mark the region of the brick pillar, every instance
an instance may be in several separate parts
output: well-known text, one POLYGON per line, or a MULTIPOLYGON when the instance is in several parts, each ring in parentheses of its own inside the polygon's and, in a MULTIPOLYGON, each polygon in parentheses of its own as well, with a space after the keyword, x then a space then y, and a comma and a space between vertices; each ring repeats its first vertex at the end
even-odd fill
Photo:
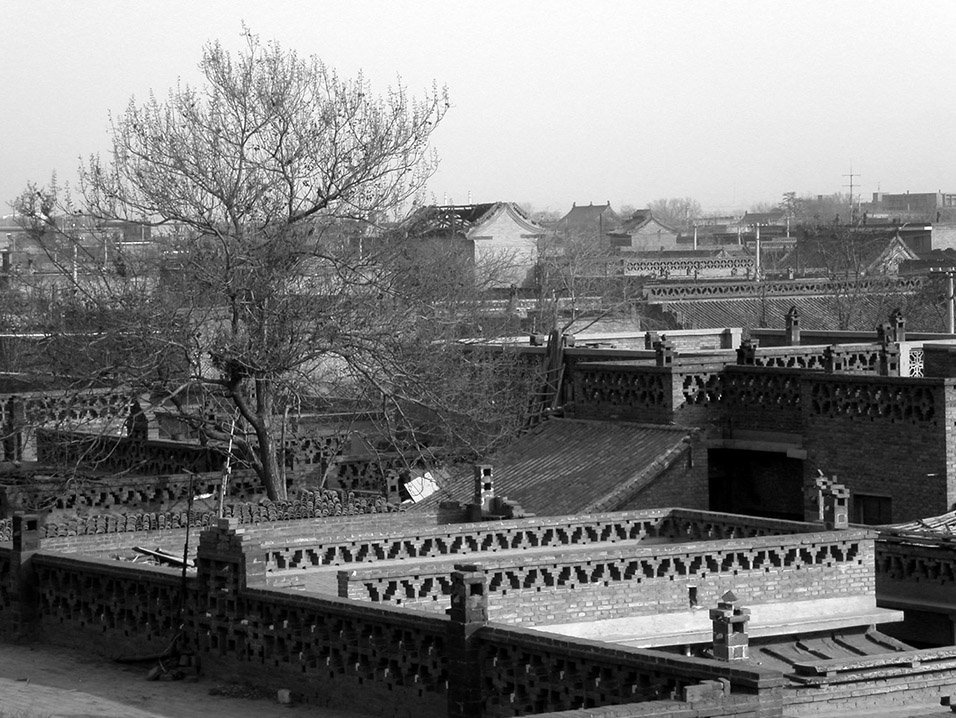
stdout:
POLYGON ((31 558, 40 547, 41 531, 41 519, 39 515, 17 512, 13 514, 12 536, 13 552, 11 563, 10 589, 13 609, 10 628, 16 638, 25 638, 35 636, 39 628, 39 589, 31 558))
POLYGON ((848 528, 848 508, 849 492, 847 488, 840 484, 833 483, 823 495, 823 522, 826 530, 840 530, 848 528))
POLYGON ((265 585, 265 558, 259 542, 253 541, 247 536, 236 518, 224 518, 216 520, 200 534, 196 558, 197 575, 196 580, 197 594, 196 617, 205 615, 217 629, 208 635, 206 642, 201 641, 206 649, 225 652, 226 625, 241 619, 243 613, 241 592, 249 585, 265 585))
POLYGON ((792 306, 787 313, 785 317, 786 339, 787 346, 800 346, 800 315, 796 306, 792 306))
POLYGON ((898 343, 885 343, 880 347, 879 368, 880 376, 900 376, 900 347, 898 343))
POLYGON ((473 498, 469 508, 469 521, 481 521, 484 516, 492 511, 495 499, 493 464, 473 464, 474 485, 473 498))
POLYGON ((882 322, 876 326, 876 332, 877 342, 883 344, 892 341, 892 328, 890 322, 882 322))
POLYGON ((666 339, 662 334, 660 340, 654 343, 654 347, 656 354, 656 365, 660 367, 669 367, 673 366, 673 362, 676 355, 672 342, 666 339))
POLYGON ((716 608, 709 611, 713 627, 713 657, 718 660, 729 661, 745 660, 749 658, 749 637, 746 631, 746 625, 750 618, 750 609, 739 607, 739 602, 733 591, 727 591, 720 599, 716 608))
POLYGON ((737 350, 737 365, 747 365, 751 366, 755 365, 756 351, 759 345, 758 340, 747 339, 742 341, 737 350))
POLYGON ((486 578, 481 566, 477 564, 456 564, 452 574, 451 605, 448 611, 450 620, 447 630, 446 641, 449 677, 448 682, 448 718, 482 718, 484 714, 480 653, 476 633, 487 623, 488 615, 486 578))
POLYGON ((890 314, 890 322, 892 334, 892 340, 895 342, 901 342, 905 341, 905 326, 906 322, 902 312, 898 307, 890 314))
POLYGON ((823 354, 824 371, 831 374, 840 371, 841 366, 837 351, 834 346, 830 345, 830 346, 825 347, 823 354))

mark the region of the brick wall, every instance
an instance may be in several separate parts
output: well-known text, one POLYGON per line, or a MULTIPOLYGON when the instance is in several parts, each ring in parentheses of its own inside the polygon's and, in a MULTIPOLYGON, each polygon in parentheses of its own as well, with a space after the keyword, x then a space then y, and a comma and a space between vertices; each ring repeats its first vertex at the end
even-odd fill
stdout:
POLYGON ((692 509, 708 510, 708 475, 707 450, 697 433, 692 434, 691 443, 648 485, 641 488, 616 507, 623 511, 651 507, 679 506, 692 509))
POLYGON ((639 541, 648 537, 670 541, 712 540, 809 532, 813 527, 808 524, 719 514, 682 508, 660 508, 552 517, 544 517, 443 525, 441 514, 434 515, 438 522, 434 524, 428 514, 389 515, 341 527, 297 523, 267 529, 247 528, 247 534, 258 539, 269 573, 291 571, 296 573, 312 568, 387 560, 413 560, 423 558, 447 557, 451 563, 476 552, 533 549, 544 547, 559 549, 609 543, 639 541))
MULTIPOLYGON (((198 653, 206 675, 242 680, 256 686, 291 688, 295 699, 339 707, 362 705, 364 711, 380 715, 466 715, 448 702, 451 695, 461 695, 461 685, 475 685, 486 716, 514 712, 506 685, 524 711, 566 710, 583 705, 582 696, 594 707, 676 697, 703 680, 724 681, 732 697, 750 694, 761 705, 773 704, 783 679, 776 671, 563 638, 533 636, 510 627, 479 624, 466 634, 454 631, 451 618, 312 595, 246 586, 265 569, 258 540, 232 521, 220 521, 201 535, 197 571, 182 583, 179 571, 42 552, 32 553, 38 627, 44 640, 59 645, 72 645, 114 656, 136 656, 161 651, 174 642, 181 649, 198 653), (466 663, 449 655, 449 640, 465 640, 466 663), (566 674, 566 691, 553 691, 549 686, 566 674)), ((0 577, 3 569, 7 549, 0 547, 0 577)), ((726 714, 717 707, 706 715, 726 714)))
MULTIPOLYGON (((849 596, 872 595, 875 589, 874 534, 863 531, 843 531, 779 537, 763 537, 691 544, 646 546, 634 545, 595 550, 585 547, 572 547, 553 554, 539 552, 515 556, 482 556, 480 568, 488 579, 488 614, 491 620, 526 626, 581 621, 596 613, 606 619, 687 610, 691 586, 695 588, 699 605, 715 605, 722 594, 731 589, 745 605, 849 596)), ((428 564, 362 568, 339 572, 340 596, 435 611, 443 610, 442 596, 450 594, 449 574, 452 564, 428 564)))
POLYGON ((856 493, 889 497, 891 501, 891 521, 898 522, 941 514, 952 508, 956 495, 956 442, 952 433, 956 419, 956 398, 951 380, 875 378, 815 375, 803 385, 804 434, 808 458, 804 463, 806 482, 812 481, 818 470, 835 477, 851 491, 851 504, 856 493))
MULTIPOLYGON (((866 376, 772 368, 729 366, 722 369, 682 364, 670 368, 606 363, 582 365, 575 375, 575 403, 571 413, 581 417, 669 423, 701 427, 716 438, 735 439, 734 431, 763 432, 767 441, 781 441, 780 434, 798 435, 805 453, 802 488, 811 485, 819 472, 836 477, 853 493, 888 498, 891 503, 891 520, 895 522, 942 514, 956 506, 956 379, 866 376)), ((805 506, 807 518, 815 516, 815 507, 805 506)))
POLYGON ((924 343, 923 348, 924 365, 923 372, 924 377, 956 377, 956 348, 951 345, 924 343))

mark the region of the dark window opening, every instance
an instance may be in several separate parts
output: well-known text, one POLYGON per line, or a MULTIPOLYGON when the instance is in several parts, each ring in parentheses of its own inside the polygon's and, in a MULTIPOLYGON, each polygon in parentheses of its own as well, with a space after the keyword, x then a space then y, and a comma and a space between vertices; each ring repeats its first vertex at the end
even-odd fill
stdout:
POLYGON ((891 497, 862 494, 854 494, 852 498, 851 513, 851 522, 861 524, 873 525, 886 524, 892 522, 891 497))

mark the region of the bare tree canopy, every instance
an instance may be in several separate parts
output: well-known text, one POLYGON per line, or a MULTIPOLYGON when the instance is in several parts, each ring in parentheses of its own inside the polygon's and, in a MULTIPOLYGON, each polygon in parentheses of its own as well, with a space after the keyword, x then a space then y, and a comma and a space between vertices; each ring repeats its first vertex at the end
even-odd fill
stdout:
POLYGON ((228 441, 260 476, 271 499, 285 496, 280 459, 285 417, 309 397, 344 398, 380 408, 389 436, 419 446, 415 431, 423 422, 447 442, 492 442, 518 398, 503 382, 500 364, 479 361, 450 344, 480 300, 481 282, 472 263, 450 249, 425 251, 409 236, 382 228, 415 198, 436 166, 428 140, 448 107, 446 92, 436 89, 414 100, 400 87, 377 97, 362 78, 344 80, 314 57, 305 59, 246 32, 246 49, 232 57, 217 43, 206 46, 200 66, 206 82, 198 89, 179 84, 164 101, 131 102, 123 115, 112 122, 112 154, 106 160, 94 156, 82 170, 78 200, 57 186, 29 187, 15 205, 69 286, 70 331, 53 335, 62 362, 69 362, 78 375, 92 368, 176 411, 201 441, 228 441), (135 243, 115 238, 124 221, 151 228, 152 242, 135 243))
POLYGON ((647 205, 655 218, 660 222, 675 229, 686 229, 692 226, 695 220, 701 216, 702 212, 699 202, 691 197, 673 198, 659 199, 651 202, 647 205))

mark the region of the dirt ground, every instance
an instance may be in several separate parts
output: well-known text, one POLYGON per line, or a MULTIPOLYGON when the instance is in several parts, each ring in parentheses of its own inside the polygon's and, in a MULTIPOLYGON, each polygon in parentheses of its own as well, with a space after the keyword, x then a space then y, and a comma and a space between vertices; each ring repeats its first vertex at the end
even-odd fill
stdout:
POLYGON ((146 680, 150 665, 134 665, 120 664, 76 650, 58 648, 46 645, 20 645, 0 642, 0 718, 211 718, 217 716, 236 718, 314 717, 319 718, 362 718, 362 714, 307 705, 282 705, 275 696, 258 697, 245 686, 225 684, 201 676, 192 680, 146 680))

